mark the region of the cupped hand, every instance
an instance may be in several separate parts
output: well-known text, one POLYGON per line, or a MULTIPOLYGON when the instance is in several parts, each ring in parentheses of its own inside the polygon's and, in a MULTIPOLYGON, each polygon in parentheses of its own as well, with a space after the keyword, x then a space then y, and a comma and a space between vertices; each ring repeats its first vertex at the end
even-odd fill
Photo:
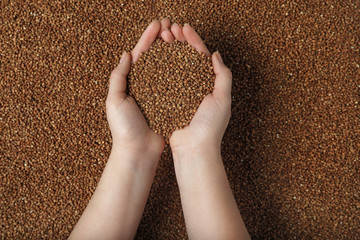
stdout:
MULTIPOLYGON (((106 111, 109 124, 113 139, 113 147, 123 147, 135 151, 148 151, 158 153, 162 153, 164 146, 164 142, 163 137, 157 134, 149 128, 144 117, 133 98, 126 94, 126 78, 130 68, 130 62, 136 62, 142 53, 146 52, 157 37, 161 37, 166 42, 171 43, 176 39, 181 42, 186 41, 198 51, 209 56, 211 55, 202 40, 192 27, 186 24, 182 27, 177 24, 173 24, 170 29, 170 19, 164 19, 160 22, 155 20, 148 27, 144 32, 139 41, 131 53, 124 53, 119 64, 111 73, 110 80, 109 91, 106 102, 106 111)), ((231 83, 232 81, 231 72, 223 63, 220 54, 217 52, 212 55, 214 71, 216 75, 214 91, 204 98, 189 126, 183 129, 174 131, 170 139, 170 144, 173 150, 176 148, 185 147, 209 146, 209 144, 215 146, 220 146, 222 137, 229 121, 231 109, 231 83)))
MULTIPOLYGON (((230 119, 231 111, 231 96, 232 74, 229 68, 225 66, 219 52, 215 52, 212 56, 212 62, 216 78, 213 92, 209 94, 204 98, 189 125, 182 129, 174 131, 170 139, 170 145, 173 151, 176 150, 187 150, 197 148, 201 148, 205 149, 210 148, 214 148, 220 151, 221 141, 230 119)), ((185 24, 183 28, 175 23, 171 28, 171 31, 177 40, 182 41, 186 41, 195 48, 199 52, 211 56, 209 51, 200 37, 191 26, 185 24)))
POLYGON ((109 90, 106 102, 106 111, 113 142, 113 149, 121 149, 120 151, 126 150, 135 153, 143 153, 160 155, 164 148, 165 143, 163 137, 150 129, 143 115, 137 105, 134 99, 126 94, 127 78, 130 68, 131 61, 136 62, 142 53, 146 52, 154 41, 159 36, 168 42, 173 41, 172 36, 169 29, 170 25, 170 21, 164 18, 161 22, 154 20, 147 28, 142 35, 139 41, 134 48, 131 54, 124 52, 118 65, 112 72, 110 76, 109 90))

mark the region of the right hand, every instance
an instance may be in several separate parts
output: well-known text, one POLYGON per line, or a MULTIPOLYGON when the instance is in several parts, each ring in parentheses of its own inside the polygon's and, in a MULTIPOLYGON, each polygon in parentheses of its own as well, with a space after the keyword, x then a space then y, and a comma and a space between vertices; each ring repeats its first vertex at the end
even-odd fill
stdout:
POLYGON ((169 29, 170 25, 170 19, 162 19, 161 22, 156 20, 151 23, 144 32, 130 55, 128 52, 123 55, 119 64, 112 72, 110 77, 109 92, 106 101, 106 109, 107 117, 113 140, 113 151, 116 152, 118 148, 123 153, 125 149, 136 154, 140 152, 151 154, 160 155, 163 150, 165 144, 162 136, 161 136, 150 129, 143 115, 139 109, 134 99, 126 94, 127 76, 130 69, 130 61, 136 62, 139 58, 141 54, 146 52, 157 37, 161 37, 164 41, 169 42, 174 41, 174 38, 169 29))
MULTIPOLYGON (((222 138, 229 122, 231 114, 231 97, 232 75, 230 69, 225 66, 218 51, 212 55, 212 60, 214 71, 216 75, 214 90, 204 98, 189 125, 182 129, 174 131, 170 139, 170 144, 172 151, 181 149, 186 150, 194 149, 199 147, 203 149, 214 148, 220 151, 222 138)), ((202 40, 192 27, 186 25, 182 28, 178 25, 174 25, 171 29, 172 34, 180 41, 186 40, 189 44, 196 48, 196 50, 210 56, 210 53, 202 40)))

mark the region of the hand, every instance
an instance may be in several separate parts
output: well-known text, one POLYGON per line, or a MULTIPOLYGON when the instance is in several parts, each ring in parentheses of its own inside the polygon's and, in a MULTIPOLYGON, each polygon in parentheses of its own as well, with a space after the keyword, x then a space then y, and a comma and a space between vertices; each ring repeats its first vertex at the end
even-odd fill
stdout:
MULTIPOLYGON (((215 84, 213 92, 207 95, 201 103, 189 125, 182 129, 174 131, 170 139, 170 145, 173 151, 179 149, 189 149, 200 148, 207 149, 211 148, 220 151, 221 141, 229 121, 231 113, 231 95, 232 75, 230 70, 225 66, 218 51, 212 55, 212 60, 214 71, 216 75, 215 84)), ((210 53, 202 40, 192 27, 186 24, 185 25, 182 30, 177 24, 172 26, 171 31, 177 40, 182 41, 186 40, 191 45, 196 48, 196 50, 210 56, 210 53)))
POLYGON ((119 65, 112 71, 110 78, 109 90, 106 102, 106 111, 113 141, 113 149, 125 149, 133 153, 143 152, 151 154, 160 155, 164 147, 164 142, 163 137, 157 134, 152 130, 149 127, 143 115, 136 104, 135 100, 126 94, 126 77, 129 72, 131 59, 135 62, 140 56, 140 54, 146 52, 159 34, 165 41, 173 41, 172 35, 168 29, 170 22, 168 19, 163 19, 161 22, 157 21, 153 21, 144 32, 131 54, 125 52, 121 58, 119 65))
MULTIPOLYGON (((167 21, 163 20, 161 24, 157 21, 152 22, 145 31, 131 54, 124 53, 119 64, 112 73, 110 77, 110 83, 108 96, 106 102, 106 108, 108 120, 113 139, 113 148, 108 160, 97 188, 84 212, 75 227, 69 239, 133 239, 140 221, 155 174, 157 164, 164 147, 164 141, 162 137, 154 133, 148 126, 142 114, 136 104, 134 100, 125 94, 126 84, 126 77, 129 71, 131 58, 136 61, 142 52, 146 52, 160 32, 161 26, 166 26, 167 21)), ((169 37, 165 32, 161 37, 169 37)))
MULTIPOLYGON (((212 56, 212 60, 214 71, 216 75, 215 84, 213 92, 207 95, 201 103, 189 125, 183 129, 174 131, 170 139, 170 143, 172 150, 176 175, 177 180, 180 192, 186 226, 189 238, 194 239, 250 239, 249 235, 247 231, 232 193, 221 158, 221 141, 224 133, 229 121, 231 112, 231 93, 232 75, 230 70, 225 66, 219 53, 215 52, 212 56)), ((177 25, 173 25, 171 31, 177 40, 181 41, 185 40, 198 51, 210 56, 210 53, 201 39, 197 34, 189 25, 185 25, 182 29, 177 25)))

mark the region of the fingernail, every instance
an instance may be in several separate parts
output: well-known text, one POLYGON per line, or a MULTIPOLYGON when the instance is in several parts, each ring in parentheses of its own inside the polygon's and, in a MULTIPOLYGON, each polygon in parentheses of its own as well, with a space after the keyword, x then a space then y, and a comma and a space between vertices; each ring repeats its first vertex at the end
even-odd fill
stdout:
POLYGON ((172 26, 178 26, 178 24, 177 23, 173 23, 172 26))
POLYGON ((120 62, 121 64, 124 60, 126 55, 126 51, 124 51, 121 57, 120 62))
POLYGON ((185 23, 184 26, 191 26, 187 23, 185 23))
POLYGON ((215 53, 220 61, 223 63, 223 60, 219 52, 220 51, 216 51, 215 53))

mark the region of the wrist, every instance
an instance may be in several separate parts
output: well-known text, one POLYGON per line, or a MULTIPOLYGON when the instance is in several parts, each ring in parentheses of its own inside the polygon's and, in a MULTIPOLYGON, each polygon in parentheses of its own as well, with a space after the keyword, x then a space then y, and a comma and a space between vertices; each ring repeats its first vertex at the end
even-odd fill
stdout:
POLYGON ((116 145, 118 146, 113 146, 109 157, 109 161, 117 162, 121 162, 122 164, 126 164, 130 166, 135 169, 144 168, 156 169, 158 163, 161 155, 161 152, 153 149, 145 148, 137 148, 137 149, 124 146, 122 146, 116 145))
POLYGON ((194 187, 198 189, 203 189, 203 183, 206 183, 208 179, 220 172, 224 171, 220 147, 200 147, 186 148, 180 147, 172 150, 174 162, 175 171, 178 184, 182 197, 189 194, 192 195, 194 187))
POLYGON ((172 148, 172 153, 175 165, 181 164, 185 164, 189 162, 196 161, 207 161, 207 159, 221 159, 221 147, 216 144, 210 144, 206 145, 201 145, 183 146, 179 146, 172 148))
POLYGON ((112 148, 111 152, 115 155, 120 155, 125 154, 131 156, 129 157, 137 158, 140 156, 153 159, 154 158, 158 160, 163 152, 165 145, 163 138, 161 136, 150 131, 146 134, 144 134, 140 137, 133 138, 135 137, 118 138, 113 136, 112 143, 112 148))

